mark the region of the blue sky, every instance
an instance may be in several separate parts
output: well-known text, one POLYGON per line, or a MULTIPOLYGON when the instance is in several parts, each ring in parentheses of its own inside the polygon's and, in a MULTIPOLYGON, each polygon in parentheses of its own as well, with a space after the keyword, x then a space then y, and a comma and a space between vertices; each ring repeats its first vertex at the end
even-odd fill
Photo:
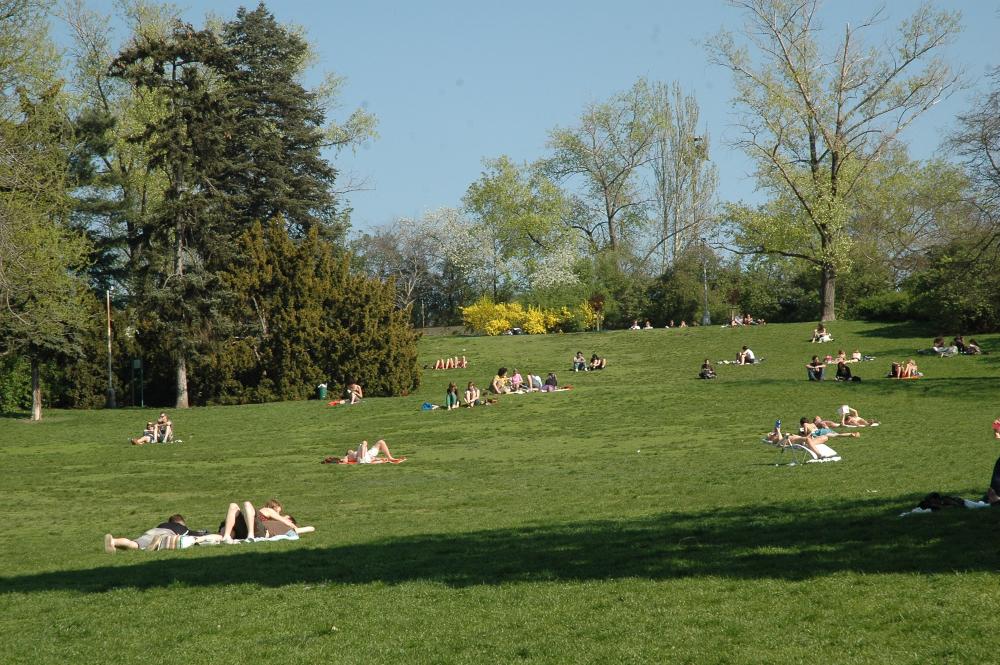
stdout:
MULTIPOLYGON (((482 172, 482 160, 504 154, 521 163, 542 157, 550 128, 573 125, 588 102, 601 101, 629 87, 638 77, 678 83, 699 100, 703 125, 712 138, 711 160, 719 167, 721 200, 757 200, 748 162, 739 150, 725 144, 735 136, 730 74, 708 63, 702 41, 723 27, 737 31, 743 16, 721 0, 697 2, 619 0, 615 2, 510 0, 500 3, 447 0, 405 1, 272 0, 266 4, 280 21, 303 25, 319 55, 314 76, 328 70, 347 77, 341 116, 362 105, 378 117, 380 137, 354 154, 343 153, 334 161, 339 169, 368 180, 370 189, 349 195, 355 229, 363 229, 443 206, 458 206, 464 191, 482 172)), ((954 66, 964 69, 973 86, 938 104, 905 134, 914 157, 931 157, 957 114, 967 108, 986 70, 1000 64, 1000 0, 937 0, 935 7, 962 11, 964 29, 958 41, 943 53, 954 66)), ((846 21, 857 25, 877 4, 858 0, 828 0, 820 14, 832 37, 841 34, 846 21)), ((223 1, 179 3, 187 19, 198 25, 208 11, 228 19, 240 5, 256 6, 256 2, 223 1)), ((918 2, 898 0, 887 6, 880 39, 917 8, 918 2)), ((89 0, 90 7, 107 12, 111 0, 89 0)))

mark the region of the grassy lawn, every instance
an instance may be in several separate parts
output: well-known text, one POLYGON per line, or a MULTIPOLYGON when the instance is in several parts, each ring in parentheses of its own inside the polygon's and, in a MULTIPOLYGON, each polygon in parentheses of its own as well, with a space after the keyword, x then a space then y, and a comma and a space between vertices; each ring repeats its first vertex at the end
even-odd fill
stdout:
POLYGON ((837 322, 832 344, 810 345, 810 324, 494 338, 435 336, 422 340, 421 363, 454 353, 468 356, 469 369, 424 372, 423 387, 409 398, 369 399, 353 408, 306 402, 171 411, 181 444, 135 448, 126 443, 158 409, 79 412, 48 410, 42 423, 0 417, 5 527, 0 535, 0 663, 566 663, 994 663, 1000 539, 997 514, 985 509, 898 518, 932 490, 978 498, 986 488, 999 449, 989 426, 1000 413, 1000 335, 978 337, 990 356, 918 359, 926 378, 900 382, 883 379, 890 360, 911 356, 934 336, 905 325, 837 322), (248 499, 259 505, 273 495, 315 532, 299 541, 192 548, 184 551, 103 553, 103 533, 134 537, 174 512, 182 512, 194 528, 216 528, 230 501, 248 499), (758 439, 778 417, 790 425, 803 415, 832 417, 843 402, 884 425, 832 443, 843 462, 794 466, 758 439), (542 374, 553 369, 574 390, 545 395, 508 396, 490 408, 420 411, 423 401, 443 402, 447 382, 486 384, 500 364, 542 374), (862 383, 808 383, 804 366, 812 354, 842 349, 878 356, 852 367, 862 383), (349 468, 318 463, 363 439, 385 438, 404 464, 349 468), (714 382, 694 379, 702 359, 730 358, 746 343, 766 361, 754 367, 721 366, 714 382), (576 374, 566 371, 576 350, 608 356, 607 371, 576 374))

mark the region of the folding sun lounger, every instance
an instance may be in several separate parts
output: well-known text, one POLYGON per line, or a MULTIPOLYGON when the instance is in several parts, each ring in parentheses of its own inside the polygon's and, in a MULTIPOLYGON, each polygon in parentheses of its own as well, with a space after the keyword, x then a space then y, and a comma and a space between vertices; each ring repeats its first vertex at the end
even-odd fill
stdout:
POLYGON ((842 460, 837 452, 825 444, 813 444, 820 454, 818 454, 805 445, 796 443, 789 443, 787 437, 776 443, 764 437, 762 441, 779 449, 779 454, 789 453, 791 456, 791 461, 787 465, 792 466, 799 464, 806 463, 834 462, 842 460))

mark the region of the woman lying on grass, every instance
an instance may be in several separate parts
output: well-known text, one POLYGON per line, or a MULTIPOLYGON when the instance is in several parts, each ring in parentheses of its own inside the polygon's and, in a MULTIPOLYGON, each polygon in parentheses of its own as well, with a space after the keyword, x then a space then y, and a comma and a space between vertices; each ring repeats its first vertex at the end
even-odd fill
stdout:
POLYGON ((314 527, 309 526, 299 527, 294 518, 289 515, 282 514, 283 507, 280 502, 272 498, 263 506, 255 510, 251 502, 245 500, 241 506, 235 503, 230 503, 225 520, 220 525, 219 533, 222 537, 224 543, 251 538, 265 538, 271 536, 281 535, 293 531, 297 534, 315 531, 314 527), (253 533, 251 534, 248 525, 253 525, 253 533))
MULTIPOLYGON (((860 433, 856 432, 840 433, 835 431, 831 428, 817 425, 815 421, 810 421, 805 417, 800 418, 800 434, 817 437, 820 436, 832 437, 845 436, 856 438, 860 437, 860 433)), ((819 419, 818 415, 815 419, 819 419)))
POLYGON ((349 449, 344 457, 340 458, 338 463, 351 464, 351 463, 364 464, 368 464, 375 463, 379 458, 379 453, 384 453, 386 461, 394 463, 405 460, 406 458, 397 458, 393 457, 385 441, 380 439, 374 446, 370 447, 367 441, 362 441, 360 445, 355 449, 349 449))
POLYGON ((847 405, 842 405, 840 410, 842 418, 840 425, 844 426, 859 427, 878 426, 879 422, 873 419, 870 421, 860 417, 857 410, 847 405))

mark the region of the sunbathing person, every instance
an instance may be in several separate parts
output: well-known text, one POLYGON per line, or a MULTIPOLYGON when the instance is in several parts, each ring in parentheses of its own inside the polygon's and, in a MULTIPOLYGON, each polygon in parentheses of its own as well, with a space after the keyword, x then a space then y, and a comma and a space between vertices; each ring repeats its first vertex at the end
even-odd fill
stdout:
POLYGON ((765 436, 766 440, 778 446, 801 445, 807 448, 815 455, 819 458, 832 457, 838 454, 827 446, 828 437, 822 435, 810 436, 805 435, 783 434, 780 430, 780 420, 775 423, 775 428, 765 436))
POLYGON ((736 364, 742 365, 753 364, 757 361, 752 350, 748 348, 745 344, 737 355, 736 364))
POLYGON ((809 381, 823 381, 825 370, 825 363, 819 359, 817 355, 814 355, 809 363, 806 364, 807 374, 809 381))
POLYGON ((173 434, 172 423, 166 413, 162 412, 159 416, 155 424, 154 435, 154 440, 160 442, 168 442, 172 440, 173 434))
POLYGON ((507 367, 501 367, 491 382, 489 390, 495 394, 505 394, 511 392, 510 385, 510 380, 507 376, 507 367))
POLYGON ((357 382, 352 380, 347 386, 344 393, 344 401, 353 405, 359 403, 362 399, 364 395, 361 387, 357 382))
POLYGON ((386 461, 395 462, 404 460, 407 458, 397 458, 393 457, 387 446, 386 442, 380 439, 374 446, 369 447, 367 441, 362 441, 360 445, 355 449, 349 449, 346 453, 344 457, 340 458, 340 463, 370 464, 379 458, 379 454, 384 453, 386 461))
POLYGON ((827 331, 824 324, 821 321, 817 326, 817 328, 813 330, 812 342, 817 343, 821 343, 833 341, 832 336, 827 331))
POLYGON ((154 422, 148 421, 142 436, 130 439, 131 445, 143 445, 157 441, 156 440, 156 427, 154 422))
POLYGON ((606 358, 599 357, 595 352, 591 357, 590 362, 590 370, 602 370, 606 367, 607 363, 606 358))
POLYGON ((471 408, 478 404, 480 399, 480 392, 479 390, 472 381, 470 381, 465 392, 465 405, 471 408))
POLYGON ((982 353, 981 347, 975 338, 971 338, 965 345, 966 350, 965 351, 966 355, 977 355, 982 353))
POLYGON ((899 378, 903 378, 903 379, 920 377, 922 374, 918 369, 917 365, 911 357, 902 365, 899 378))
POLYGON ((840 360, 838 363, 835 378, 836 381, 853 381, 854 378, 850 369, 844 360, 840 360))
POLYGON ((812 422, 817 428, 821 428, 832 429, 837 427, 842 425, 836 421, 823 419, 821 416, 818 415, 814 417, 812 422))
POLYGON ((452 381, 447 388, 446 399, 446 410, 459 409, 459 398, 457 385, 452 381))
POLYGON ((280 502, 272 498, 259 509, 255 509, 250 501, 244 501, 242 506, 235 503, 230 503, 225 520, 220 524, 219 534, 225 543, 235 540, 244 540, 250 538, 265 538, 271 536, 279 535, 292 531, 299 533, 307 533, 316 530, 310 526, 299 527, 292 516, 282 514, 283 507, 280 502), (253 533, 247 525, 253 525, 253 533))
POLYGON ((558 385, 557 377, 556 377, 555 373, 550 372, 547 377, 541 389, 542 392, 548 392, 555 391, 558 385))
POLYGON ((510 379, 511 390, 515 392, 519 391, 523 384, 524 380, 522 376, 519 372, 517 368, 514 367, 513 374, 510 379))
POLYGON ((706 358, 703 363, 703 364, 699 373, 699 378, 704 379, 708 379, 715 378, 716 374, 710 360, 706 358))
POLYGON ((862 355, 859 349, 855 349, 852 353, 851 357, 849 362, 862 362, 862 355))
MULTIPOLYGON (((190 532, 182 515, 174 514, 169 517, 167 521, 162 523, 155 527, 147 530, 134 540, 122 537, 115 537, 109 533, 104 535, 104 550, 108 553, 114 553, 117 549, 130 550, 140 550, 155 549, 160 540, 163 536, 176 535, 188 535, 190 532)), ((203 531, 200 535, 204 535, 203 531)))
POLYGON ((810 421, 805 417, 800 418, 800 433, 805 435, 814 437, 821 436, 831 437, 846 436, 856 438, 860 437, 860 433, 856 432, 841 433, 837 432, 831 427, 818 426, 815 421, 810 421))
POLYGON ((865 427, 879 425, 878 421, 874 419, 870 421, 860 417, 857 410, 844 404, 841 408, 841 426, 865 427))
POLYGON ((538 391, 542 389, 544 384, 542 378, 538 374, 533 374, 529 372, 526 376, 527 376, 526 384, 529 392, 538 391))

